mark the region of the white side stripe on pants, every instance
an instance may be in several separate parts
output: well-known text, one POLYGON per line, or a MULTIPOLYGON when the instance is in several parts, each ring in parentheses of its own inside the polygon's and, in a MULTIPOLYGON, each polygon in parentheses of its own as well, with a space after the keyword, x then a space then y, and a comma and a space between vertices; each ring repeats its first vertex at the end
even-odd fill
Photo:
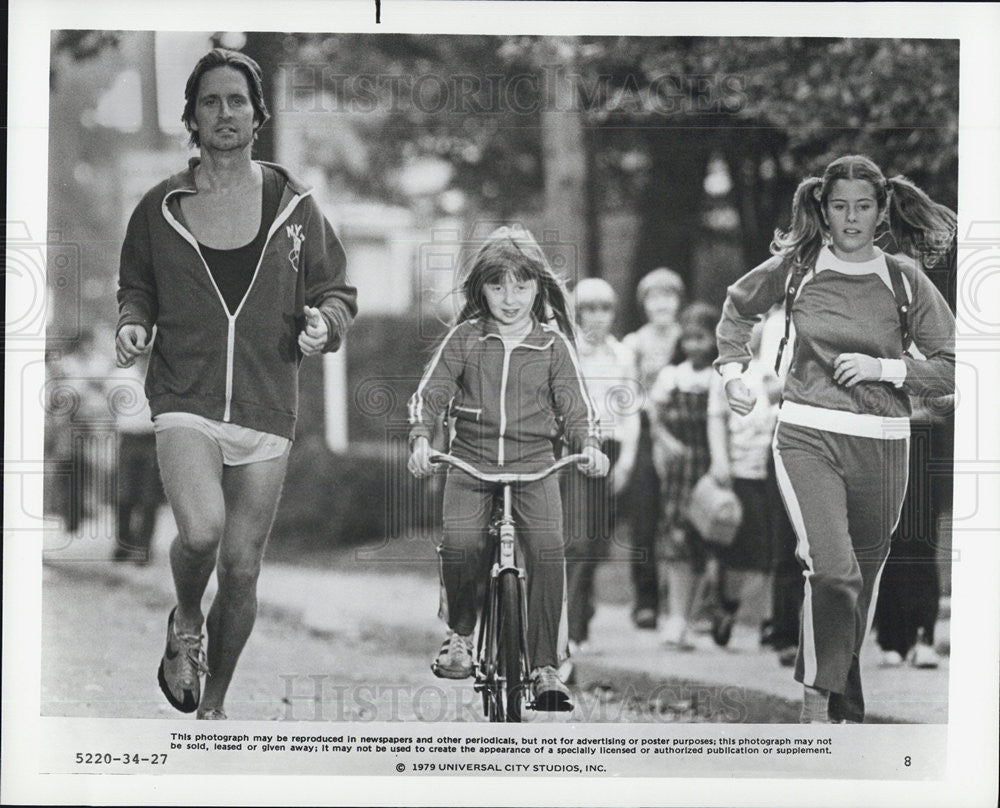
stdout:
POLYGON ((803 646, 801 650, 804 666, 803 684, 810 686, 814 684, 817 671, 816 649, 812 615, 812 594, 810 579, 813 573, 813 564, 810 552, 809 538, 799 504, 786 469, 782 461, 775 437, 773 452, 778 487, 797 540, 796 547, 796 555, 805 564, 802 621, 803 646))
POLYGON ((557 658, 559 665, 569 657, 569 634, 568 609, 567 565, 564 558, 563 563, 563 595, 559 621, 557 641, 557 658))

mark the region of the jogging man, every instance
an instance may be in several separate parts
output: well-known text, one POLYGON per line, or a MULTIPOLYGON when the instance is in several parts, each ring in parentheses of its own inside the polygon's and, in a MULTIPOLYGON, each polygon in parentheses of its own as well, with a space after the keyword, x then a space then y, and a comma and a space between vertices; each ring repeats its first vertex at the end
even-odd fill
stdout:
POLYGON ((167 643, 157 676, 162 690, 173 707, 203 719, 225 719, 224 699, 240 654, 252 630, 256 612, 256 587, 264 549, 281 491, 297 413, 297 370, 302 357, 335 350, 356 313, 356 290, 347 284, 344 249, 305 185, 280 166, 250 159, 256 133, 268 119, 259 65, 239 52, 213 49, 197 63, 187 82, 182 118, 199 153, 186 170, 157 185, 144 196, 131 217, 121 255, 118 298, 120 315, 116 343, 118 365, 128 367, 143 352, 152 351, 145 386, 153 418, 161 477, 180 532, 169 550, 177 602, 168 619, 167 643), (202 598, 214 568, 219 588, 207 616, 207 658, 204 650, 202 598), (207 674, 202 693, 200 675, 207 674))

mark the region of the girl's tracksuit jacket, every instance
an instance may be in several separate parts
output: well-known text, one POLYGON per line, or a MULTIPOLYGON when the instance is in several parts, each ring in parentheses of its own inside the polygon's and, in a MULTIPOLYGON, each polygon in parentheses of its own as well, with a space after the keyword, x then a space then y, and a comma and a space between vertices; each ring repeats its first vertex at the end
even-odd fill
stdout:
POLYGON ((303 305, 317 306, 328 327, 329 338, 324 351, 335 351, 356 313, 356 290, 347 283, 345 250, 305 185, 280 166, 267 163, 284 178, 284 191, 250 286, 235 313, 230 314, 190 230, 185 226, 179 200, 183 195, 197 193, 194 177, 195 158, 186 170, 153 187, 141 200, 129 222, 121 256, 118 298, 120 315, 118 326, 141 323, 149 336, 156 325, 145 389, 153 416, 169 411, 183 411, 293 439, 298 397, 297 372, 302 355, 296 340, 304 325, 303 305))
POLYGON ((451 453, 487 471, 520 471, 540 469, 553 460, 553 439, 561 433, 573 452, 588 444, 599 448, 600 438, 597 412, 584 383, 574 347, 557 328, 536 322, 528 336, 514 348, 507 348, 492 320, 475 318, 453 326, 436 350, 409 404, 410 440, 422 435, 430 440, 438 416, 445 410, 454 421, 455 433, 451 453))
MULTIPOLYGON (((825 246, 801 284, 793 307, 794 343, 773 447, 779 486, 798 539, 796 553, 804 568, 805 594, 796 679, 807 685, 831 691, 830 714, 834 720, 860 721, 865 713, 857 655, 871 623, 879 578, 888 553, 890 536, 898 520, 906 487, 909 432, 910 396, 933 398, 954 393, 954 318, 946 302, 924 273, 908 261, 877 251, 876 259, 862 263, 843 262, 825 246), (846 388, 834 382, 834 359, 842 353, 862 353, 880 359, 881 379, 846 388), (902 328, 889 272, 890 264, 901 273, 909 304, 906 315, 913 346, 904 354, 902 328)), ((730 287, 717 332, 719 357, 716 363, 726 381, 739 375, 751 358, 747 347, 754 322, 784 297, 789 276, 788 263, 774 255, 730 287)))

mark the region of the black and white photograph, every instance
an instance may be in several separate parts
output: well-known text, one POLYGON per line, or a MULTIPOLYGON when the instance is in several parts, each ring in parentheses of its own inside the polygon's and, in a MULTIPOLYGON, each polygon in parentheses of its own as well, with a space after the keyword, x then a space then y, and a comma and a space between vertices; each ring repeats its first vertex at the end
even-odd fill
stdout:
POLYGON ((57 804, 226 800, 270 804, 776 804, 774 777, 795 805, 857 804, 861 780, 887 805, 992 804, 996 797, 999 434, 990 413, 998 382, 1000 235, 996 6, 960 5, 946 21, 928 4, 613 4, 468 1, 211 5, 96 4, 87 11, 52 1, 12 4, 7 234, 3 801, 57 804))

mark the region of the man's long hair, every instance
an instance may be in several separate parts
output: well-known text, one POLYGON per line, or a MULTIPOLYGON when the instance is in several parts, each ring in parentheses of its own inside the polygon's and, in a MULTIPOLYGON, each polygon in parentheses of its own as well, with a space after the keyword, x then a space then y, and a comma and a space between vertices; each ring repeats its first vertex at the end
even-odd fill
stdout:
POLYGON ((220 67, 230 67, 243 73, 246 78, 250 100, 254 110, 255 127, 254 134, 271 118, 264 97, 261 67, 250 57, 240 52, 221 48, 214 48, 203 56, 195 66, 187 81, 185 88, 185 106, 181 118, 190 135, 189 144, 194 147, 200 147, 200 133, 192 128, 201 78, 207 71, 220 67))

